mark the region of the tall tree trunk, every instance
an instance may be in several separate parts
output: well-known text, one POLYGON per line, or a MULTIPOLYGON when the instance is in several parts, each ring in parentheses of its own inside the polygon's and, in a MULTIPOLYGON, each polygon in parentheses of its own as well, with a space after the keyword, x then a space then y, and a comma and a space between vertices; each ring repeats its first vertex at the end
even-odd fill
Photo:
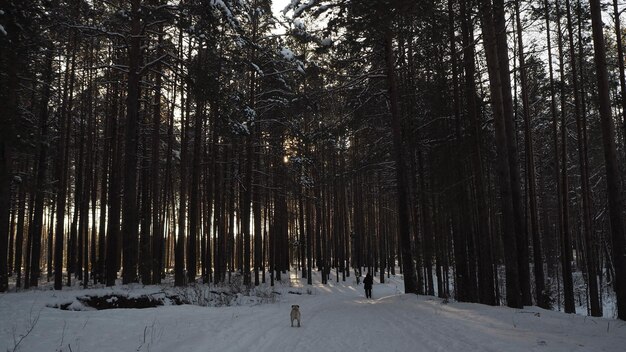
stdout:
POLYGON ((622 215, 624 211, 622 196, 622 187, 615 143, 615 131, 611 114, 606 57, 601 10, 599 0, 590 0, 596 72, 598 84, 599 106, 606 171, 607 187, 607 194, 611 227, 612 253, 615 271, 615 287, 618 315, 619 319, 626 320, 626 243, 622 215))
POLYGON ((218 123, 218 113, 217 108, 210 104, 210 111, 212 118, 212 123, 209 123, 212 129, 211 138, 205 146, 207 155, 206 154, 207 163, 205 180, 206 208, 205 218, 206 224, 205 230, 206 236, 206 240, 205 251, 203 255, 203 261, 205 268, 205 276, 203 282, 208 283, 212 282, 213 269, 212 264, 213 260, 212 251, 216 244, 210 240, 215 232, 215 224, 212 220, 214 215, 215 196, 216 154, 216 150, 215 146, 219 137, 217 129, 218 123))
POLYGON ((96 172, 98 161, 98 142, 96 133, 98 129, 94 107, 94 96, 97 96, 97 91, 94 82, 94 77, 95 71, 92 67, 94 66, 95 49, 95 40, 93 37, 90 42, 88 80, 89 96, 87 103, 88 116, 87 161, 87 182, 86 193, 85 215, 87 220, 85 223, 85 242, 83 258, 84 262, 83 287, 87 288, 90 277, 89 275, 90 271, 96 284, 94 273, 96 269, 96 237, 97 235, 96 224, 97 181, 98 181, 96 172), (89 229, 89 203, 91 200, 91 232, 89 229))
MULTIPOLYGON (((8 260, 7 256, 8 250, 9 228, 8 224, 10 211, 12 163, 12 157, 8 138, 3 138, 7 136, 2 136, 0 143, 0 224, 3 224, 0 227, 0 292, 5 292, 9 289, 8 276, 8 260)), ((22 270, 17 265, 15 270, 22 270)))
POLYGON ((191 183, 189 209, 189 232, 187 246, 187 278, 189 283, 194 283, 196 275, 196 261, 197 257, 196 250, 196 245, 199 233, 200 216, 199 215, 200 206, 199 202, 200 196, 200 175, 201 167, 200 163, 202 152, 202 141, 203 137, 202 128, 204 113, 204 106, 198 104, 195 114, 193 152, 192 160, 191 183))
MULTIPOLYGON (((108 113, 104 125, 104 140, 102 150, 101 164, 100 193, 100 208, 98 226, 98 241, 97 258, 95 272, 95 279, 100 283, 105 283, 106 234, 107 217, 108 201, 108 196, 109 174, 112 150, 111 135, 112 114, 108 113)), ((106 103, 110 110, 112 95, 112 84, 110 82, 107 87, 106 98, 106 103)), ((110 78, 110 72, 106 72, 105 77, 110 78)))
MULTIPOLYGON (((106 286, 114 286, 117 278, 117 273, 119 268, 118 255, 120 228, 120 210, 121 206, 120 187, 120 166, 121 158, 120 154, 118 122, 115 117, 111 117, 111 133, 110 131, 112 160, 111 161, 111 171, 109 174, 109 183, 107 227, 105 267, 105 280, 106 286)), ((114 94, 118 95, 119 91, 114 94)))
POLYGON ((562 226, 561 235, 561 262, 563 273, 564 307, 566 313, 575 313, 575 307, 571 263, 572 259, 571 236, 569 222, 569 199, 568 172, 567 133, 566 110, 565 80, 564 63, 564 56, 562 39, 561 20, 560 5, 557 0, 556 6, 559 61, 561 80, 560 79, 561 109, 561 183, 562 187, 561 200, 562 207, 561 210, 561 222, 562 226))
MULTIPOLYGON (((11 198, 9 206, 10 212, 8 240, 7 277, 11 277, 14 272, 14 264, 15 260, 14 256, 15 248, 14 243, 15 245, 16 225, 16 219, 18 210, 16 206, 16 194, 14 193, 11 198)), ((53 270, 49 267, 49 273, 53 270)), ((51 213, 54 214, 54 207, 51 213)), ((52 217, 52 222, 54 220, 52 217)))
MULTIPOLYGON (((259 272, 262 267, 263 248, 262 237, 262 215, 261 206, 262 202, 261 193, 261 172, 260 155, 261 151, 260 142, 260 127, 256 123, 254 129, 255 142, 256 144, 253 149, 254 155, 248 157, 254 157, 256 165, 256 170, 253 169, 252 193, 252 197, 254 234, 254 281, 255 286, 259 286, 259 272)), ((307 240, 308 236, 309 232, 307 232, 307 240)))
MULTIPOLYGON (((181 124, 182 125, 181 134, 181 141, 180 164, 181 169, 180 173, 181 177, 180 190, 178 228, 178 233, 175 238, 174 252, 175 260, 175 286, 183 286, 185 282, 184 271, 185 264, 184 261, 184 248, 186 233, 187 193, 187 169, 186 165, 187 161, 187 147, 188 141, 187 136, 189 127, 188 123, 189 119, 189 114, 183 113, 181 124)), ((189 96, 187 95, 186 99, 188 102, 189 96)))
MULTIPOLYGON (((121 95, 120 85, 114 84, 111 108, 112 112, 109 118, 110 127, 109 137, 111 145, 110 150, 112 154, 110 167, 109 178, 108 208, 107 221, 106 253, 105 262, 105 282, 106 286, 112 286, 116 284, 117 276, 120 264, 119 260, 120 232, 121 188, 121 147, 120 145, 121 135, 119 127, 120 123, 116 116, 120 116, 120 101, 121 95)), ((116 58, 119 57, 119 53, 115 53, 116 58)))
MULTIPOLYGON (((22 275, 22 264, 23 250, 24 232, 24 228, 26 212, 26 198, 25 183, 23 180, 19 185, 17 205, 18 212, 17 217, 16 233, 15 244, 15 257, 14 266, 16 273, 16 288, 20 288, 22 283, 21 281, 22 275)), ((28 165, 28 161, 25 163, 28 165)))
MULTIPOLYGON (((159 63, 156 68, 156 72, 154 93, 152 129, 151 171, 152 170, 151 184, 152 190, 152 244, 152 282, 158 285, 161 281, 162 265, 161 261, 163 248, 162 244, 163 238, 163 234, 162 221, 160 217, 161 208, 160 197, 161 192, 159 179, 160 169, 160 142, 161 110, 161 100, 162 78, 161 66, 159 63)), ((163 24, 159 28, 159 32, 157 52, 157 57, 163 56, 163 24)), ((175 83, 173 89, 175 91, 175 83)))
MULTIPOLYGON (((593 206, 593 198, 591 194, 591 187, 589 183, 589 159, 587 129, 587 116, 585 82, 586 76, 585 72, 584 49, 584 43, 582 33, 583 22, 584 22, 581 0, 577 0, 577 19, 578 29, 577 33, 578 37, 578 52, 580 84, 581 118, 579 130, 582 132, 578 141, 582 150, 583 161, 581 165, 584 165, 586 175, 583 179, 586 183, 586 192, 582 192, 586 205, 588 220, 589 230, 586 232, 585 239, 587 265, 592 265, 595 273, 597 289, 601 292, 602 282, 602 275, 598 276, 598 272, 602 272, 601 267, 598 266, 597 242, 595 239, 595 233, 593 227, 593 220, 592 216, 593 206)), ((598 291, 598 305, 602 307, 602 294, 598 291)), ((602 314, 601 308, 599 313, 602 314)))
POLYGON ((482 137, 481 125, 479 119, 479 111, 475 81, 476 68, 474 55, 474 40, 472 27, 471 8, 467 7, 469 0, 460 0, 461 28, 463 44, 463 62, 465 73, 465 90, 466 112, 469 117, 472 128, 472 165, 475 174, 474 178, 478 215, 478 270, 479 302, 485 304, 496 305, 493 269, 493 264, 491 260, 491 236, 489 226, 489 216, 486 198, 481 145, 482 137))
POLYGON ((394 157, 395 165, 398 214, 398 228, 402 251, 405 288, 405 293, 413 293, 417 294, 419 289, 417 282, 417 278, 415 269, 409 224, 409 213, 405 182, 406 182, 403 151, 403 142, 400 112, 398 108, 398 96, 395 78, 395 62, 393 50, 393 34, 390 22, 384 36, 385 44, 385 58, 388 90, 390 102, 394 157))
MULTIPOLYGON (((550 8, 548 0, 544 0, 544 14, 546 21, 546 37, 548 53, 549 82, 550 92, 550 109, 552 120, 552 133, 554 164, 554 169, 556 185, 557 219, 557 227, 556 231, 559 235, 562 230, 562 214, 561 191, 560 170, 558 139, 558 121, 556 109, 556 104, 555 89, 552 59, 551 32, 550 27, 550 8)), ((551 265, 550 259, 556 256, 552 256, 548 255, 548 268, 555 268, 555 265, 551 265)), ((547 243, 552 243, 552 241, 548 241, 547 243)))
POLYGON ((159 273, 160 279, 154 282, 160 282, 165 268, 171 267, 171 243, 173 230, 175 227, 175 202, 173 194, 174 190, 172 179, 172 174, 174 134, 174 120, 175 102, 177 94, 177 81, 175 78, 172 96, 172 103, 167 114, 167 144, 164 185, 164 190, 162 194, 163 224, 163 237, 160 243, 161 252, 158 258, 160 268, 159 273))
POLYGON ((520 69, 520 78, 524 119, 525 148, 526 154, 526 170, 528 190, 528 196, 530 223, 531 227, 530 230, 533 243, 533 252, 536 302, 539 307, 548 309, 549 303, 545 291, 545 283, 541 245, 541 235, 539 232, 539 225, 537 206, 536 183, 533 140, 531 124, 530 105, 528 92, 527 69, 525 62, 522 27, 521 23, 519 5, 519 0, 515 0, 515 13, 517 32, 519 65, 520 69))
POLYGON ((583 113, 580 101, 577 62, 575 52, 574 39, 574 31, 571 11, 570 0, 566 0, 566 12, 569 42, 569 51, 574 99, 575 114, 577 129, 578 149, 580 169, 583 222, 583 227, 585 243, 587 250, 585 255, 588 280, 590 310, 592 316, 602 316, 602 311, 600 304, 596 271, 594 264, 592 249, 591 211, 589 201, 588 192, 589 194, 588 168, 586 163, 585 150, 584 146, 585 142, 583 130, 583 113))
MULTIPOLYGON (((149 155, 147 137, 147 133, 141 133, 141 154, 140 164, 141 174, 139 182, 140 186, 140 209, 141 213, 140 217, 139 242, 139 260, 138 265, 140 278, 142 283, 147 285, 152 284, 152 233, 151 229, 152 223, 152 201, 151 197, 154 196, 151 192, 152 185, 151 178, 158 178, 157 174, 151 174, 151 170, 149 162, 149 155)), ((147 127, 150 123, 150 118, 148 113, 143 113, 143 124, 147 127)), ((145 101, 149 101, 148 91, 144 96, 145 101)))
POLYGON ((619 83, 620 82, 621 97, 620 101, 622 112, 622 126, 624 130, 623 133, 623 142, 624 156, 626 159, 626 82, 624 62, 624 54, 622 38, 622 31, 620 19, 621 12, 618 9, 618 0, 613 0, 613 6, 614 24, 616 35, 616 46, 618 57, 619 83))
POLYGON ((45 70, 43 80, 42 94, 39 118, 40 128, 39 139, 39 151, 37 173, 34 216, 33 223, 34 228, 32 232, 33 236, 31 249, 32 253, 30 266, 31 270, 30 281, 30 286, 38 286, 38 282, 40 275, 40 264, 41 242, 43 227, 43 221, 45 190, 46 175, 47 171, 48 127, 48 108, 50 96, 52 80, 52 70, 53 52, 50 44, 47 49, 45 70))
POLYGON ((55 290, 62 290, 63 254, 65 231, 66 197, 67 194, 68 162, 67 152, 69 136, 70 122, 69 123, 73 96, 73 89, 75 68, 76 50, 77 45, 76 35, 73 35, 68 45, 68 49, 71 53, 66 62, 70 68, 66 69, 63 98, 61 110, 59 118, 59 142, 57 150, 56 174, 57 180, 57 192, 56 197, 57 203, 56 207, 57 211, 55 234, 55 256, 54 260, 55 264, 55 290))
POLYGON ((137 161, 140 87, 141 43, 142 28, 141 13, 141 0, 132 0, 130 13, 131 21, 131 29, 128 52, 129 60, 127 96, 126 132, 125 137, 124 186, 124 196, 122 204, 123 221, 122 226, 122 237, 124 242, 123 251, 123 284, 138 282, 137 270, 138 252, 138 221, 137 198, 137 161))
POLYGON ((514 117, 511 93, 511 84, 510 80, 507 35, 503 0, 493 0, 493 17, 496 36, 502 88, 504 120, 506 135, 506 143, 508 151, 508 164, 510 169, 511 185, 511 191, 514 215, 515 233, 518 266, 519 284, 522 296, 522 301, 524 305, 532 305, 532 298, 530 286, 530 278, 528 244, 526 228, 526 218, 524 214, 523 198, 521 188, 519 157, 517 145, 517 131, 514 117))
POLYGON ((214 255, 214 283, 219 283, 222 279, 222 275, 223 271, 222 266, 222 260, 223 256, 222 252, 223 232, 223 220, 222 216, 223 208, 223 166, 221 163, 221 147, 216 139, 214 138, 212 147, 214 156, 218 161, 214 163, 215 186, 214 219, 213 223, 214 233, 214 242, 215 244, 213 249, 214 255))
MULTIPOLYGON (((85 118, 85 113, 84 104, 81 102, 79 137, 75 137, 75 144, 78 143, 78 162, 74 161, 77 165, 75 173, 75 177, 74 216, 71 233, 73 238, 70 241, 71 264, 73 268, 73 272, 78 281, 82 280, 82 266, 84 237, 85 209, 83 205, 86 194, 88 197, 85 174, 85 118), (76 138, 79 138, 77 143, 76 138)), ((82 91, 84 88, 84 82, 81 86, 82 91)), ((70 286, 70 281, 68 276, 68 286, 70 286)))
MULTIPOLYGON (((22 66, 17 48, 21 40, 22 30, 16 22, 11 20, 11 16, 4 16, 3 21, 7 27, 3 39, 0 43, 0 85, 0 100, 3 100, 0 104, 0 292, 6 292, 9 288, 8 254, 9 228, 11 197, 11 186, 13 175, 13 145, 15 141, 19 102, 19 71, 22 66)), ((21 268, 16 265, 16 271, 20 272, 21 268)), ((20 184, 21 193, 24 184, 20 184)))
MULTIPOLYGON (((503 49, 498 50, 499 43, 496 36, 490 0, 481 0, 480 7, 482 29, 484 36, 484 45, 489 75, 492 105, 494 116, 495 137, 497 153, 497 173, 499 178, 503 217, 502 240, 504 247, 504 251, 506 275, 506 297, 508 306, 514 308, 522 308, 524 302, 521 293, 518 259, 517 227, 515 221, 516 215, 513 203, 511 170, 509 160, 509 143, 515 141, 507 141, 508 137, 505 120, 512 117, 505 114, 503 99, 504 91, 502 80, 504 76, 508 76, 508 64, 501 69, 500 63, 506 59, 497 58, 503 49), (506 71, 506 75, 500 72, 502 70, 506 71)), ((510 99, 510 82, 508 83, 508 96, 510 99)))

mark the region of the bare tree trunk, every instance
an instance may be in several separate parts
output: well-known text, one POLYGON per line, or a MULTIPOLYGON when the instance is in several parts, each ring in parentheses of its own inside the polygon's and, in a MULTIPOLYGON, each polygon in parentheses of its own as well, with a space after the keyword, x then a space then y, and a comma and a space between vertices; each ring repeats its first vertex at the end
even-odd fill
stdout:
POLYGON ((561 210, 561 222, 562 226, 561 237, 561 263, 563 270, 564 308, 566 313, 575 313, 575 308, 571 262, 572 255, 571 242, 571 236, 569 224, 569 194, 567 157, 568 159, 567 146, 566 100, 565 89, 564 56, 562 38, 560 5, 557 0, 556 6, 559 61, 561 80, 560 84, 561 104, 561 170, 561 183, 562 187, 561 200, 562 207, 561 210))
MULTIPOLYGON (((213 172, 215 179, 214 225, 213 225, 215 237, 214 252, 214 283, 222 282, 224 269, 222 263, 224 255, 223 254, 223 240, 224 236, 223 217, 223 198, 224 200, 223 191, 223 178, 224 173, 221 152, 222 147, 218 143, 217 139, 213 139, 213 151, 214 157, 218 159, 214 164, 214 172, 213 172)), ((213 104, 213 109, 215 109, 216 104, 213 104)), ((220 120, 216 119, 216 123, 220 120)))
POLYGON ((606 57, 601 10, 599 0, 590 0, 595 63, 598 85, 599 103, 604 154, 606 167, 607 191, 611 229, 612 251, 615 270, 615 289, 617 301, 618 318, 626 321, 626 243, 622 215, 624 211, 622 196, 622 188, 615 142, 615 131, 611 115, 606 57))
MULTIPOLYGON (((200 206, 199 202, 200 196, 200 175, 201 167, 200 163, 202 152, 202 142, 203 136, 202 127, 205 107, 199 103, 196 107, 194 127, 194 137, 192 163, 191 178, 190 200, 189 205, 189 232, 187 246, 187 275, 188 283, 194 283, 195 281, 197 267, 196 262, 197 257, 196 248, 197 238, 198 240, 200 218, 199 214, 200 206)), ((203 48, 199 48, 200 53, 203 48)))
MULTIPOLYGON (((85 198, 86 191, 85 180, 85 117, 84 104, 80 103, 80 117, 78 134, 74 138, 74 146, 78 145, 78 153, 75 157, 75 164, 77 164, 75 171, 74 194, 74 206, 73 221, 71 227, 71 236, 69 246, 70 260, 68 264, 72 269, 72 271, 79 284, 82 279, 82 265, 83 253, 82 249, 83 245, 84 235, 83 231, 84 227, 84 209, 83 202, 85 198)), ((82 81, 80 90, 84 90, 84 83, 82 81)), ((68 276, 67 285, 70 286, 70 276, 68 276)))
POLYGON ((141 17, 141 0, 131 0, 131 31, 128 50, 129 62, 127 100, 127 111, 125 143, 124 186, 122 234, 124 243, 123 250, 123 284, 138 282, 137 270, 138 252, 138 221, 137 198, 137 162, 140 85, 141 45, 142 24, 141 17))
MULTIPOLYGON (((102 148, 100 190, 100 206, 98 236, 98 243, 97 258, 95 272, 95 279, 100 283, 105 283, 105 277, 106 237, 108 198, 109 171, 110 169, 112 149, 111 137, 112 114, 109 112, 104 123, 104 142, 102 148)), ((106 103, 110 109, 113 94, 110 82, 107 87, 106 98, 106 103)), ((110 78, 110 72, 106 72, 105 78, 110 78)))
POLYGON ((186 231, 187 195, 187 184, 188 180, 187 171, 187 158, 189 121, 190 117, 189 110, 189 93, 188 91, 185 100, 186 107, 181 116, 181 138, 180 161, 180 175, 181 181, 180 185, 179 206, 178 212, 179 216, 178 221, 178 233, 175 239, 174 249, 175 263, 175 286, 183 286, 185 283, 185 275, 184 270, 185 264, 184 260, 186 231))
POLYGON ((522 298, 523 305, 532 305, 532 297, 530 287, 530 278, 528 244, 526 228, 526 220, 522 198, 520 175, 519 156, 517 145, 517 132, 513 111, 509 66, 507 36, 503 0, 493 0, 493 17, 497 43, 498 57, 500 65, 504 112, 504 120, 506 135, 506 143, 508 151, 508 162, 510 170, 511 184, 511 192, 513 205, 516 241, 519 282, 522 298))
POLYGON ((261 188, 260 183, 262 179, 260 175, 261 173, 260 155, 261 151, 260 142, 260 128, 257 123, 254 128, 255 141, 256 145, 253 149, 254 157, 256 164, 256 169, 253 169, 252 194, 252 198, 254 230, 254 282, 255 286, 259 286, 259 272, 262 267, 263 248, 262 237, 262 215, 261 206, 262 202, 261 193, 261 188))
MULTIPOLYGON (((141 215, 139 217, 139 234, 138 269, 141 282, 146 285, 152 284, 152 250, 151 224, 152 220, 151 206, 152 202, 151 197, 154 196, 150 191, 152 185, 151 178, 158 178, 157 174, 151 175, 151 170, 149 162, 148 150, 147 133, 141 133, 141 155, 139 164, 141 172, 139 182, 139 187, 140 193, 139 197, 141 215)), ((149 114, 146 112, 142 114, 144 127, 150 124, 149 118, 149 114)), ((149 93, 145 91, 143 100, 149 101, 149 93)))
MULTIPOLYGON (((151 264, 152 278, 152 283, 159 284, 161 281, 161 274, 163 270, 162 260, 163 246, 163 233, 162 220, 160 216, 161 208, 161 201, 160 196, 161 192, 160 185, 160 177, 155 176, 160 174, 160 141, 161 115, 162 111, 161 106, 161 100, 162 78, 161 66, 159 63, 156 68, 156 73, 154 93, 152 128, 152 139, 151 162, 152 178, 151 176, 152 188, 152 260, 151 264)), ((159 32, 157 53, 157 57, 163 56, 163 24, 159 28, 159 32)), ((174 84, 173 90, 176 89, 174 84)))
MULTIPOLYGON (((82 209, 81 218, 82 236, 83 240, 82 253, 82 265, 83 271, 82 275, 83 283, 83 288, 87 288, 89 280, 90 239, 89 222, 89 205, 92 194, 95 203, 95 196, 96 184, 94 180, 94 165, 96 165, 94 151, 95 117, 93 111, 93 102, 96 91, 93 79, 93 71, 91 68, 87 74, 87 88, 89 92, 86 104, 87 130, 87 137, 86 141, 87 145, 86 155, 85 178, 83 189, 83 198, 81 204, 82 209)), ((94 67, 94 45, 93 38, 88 48, 88 63, 89 67, 94 67)), ((93 222, 95 225, 95 205, 94 203, 93 222)), ((92 231, 92 236, 95 237, 95 231, 92 231)))
MULTIPOLYGON (((554 77, 553 72, 551 38, 550 21, 550 9, 548 0, 544 0, 544 14, 546 21, 546 31, 548 54, 549 82, 550 82, 550 109, 552 120, 552 134, 554 163, 554 167, 556 187, 557 217, 557 224, 556 232, 560 234, 562 230, 562 217, 561 188, 559 160, 558 133, 558 121, 556 109, 556 103, 554 77)), ((550 268, 555 268, 556 264, 551 264, 550 258, 556 258, 556 253, 554 256, 548 255, 548 266, 549 270, 553 270, 550 268)), ((549 241, 545 243, 553 244, 553 241, 549 241)), ((548 254, 556 252, 548 250, 548 254)))
MULTIPOLYGON (((7 254, 9 234, 9 226, 8 226, 10 210, 12 163, 12 157, 8 139, 5 135, 0 135, 1 139, 0 144, 0 224, 4 224, 0 228, 0 292, 5 292, 9 289, 8 279, 7 254)), ((13 109, 13 105, 6 108, 6 110, 13 109)), ((15 270, 22 270, 17 265, 15 270)), ((8 105, 14 102, 4 102, 8 105)), ((9 130, 8 126, 1 127, 7 127, 5 131, 9 130)), ((6 111, 12 114, 13 111, 6 111)), ((0 110, 3 114, 5 111, 0 110)))
MULTIPOLYGON (((21 281, 22 275, 23 244, 24 238, 24 228, 26 212, 26 198, 25 183, 26 182, 22 181, 19 186, 17 205, 18 209, 16 230, 15 247, 15 254, 14 269, 16 272, 16 288, 20 288, 22 283, 21 281)), ((28 166, 29 161, 25 162, 28 166)))
MULTIPOLYGON (((496 36, 490 0, 481 0, 480 5, 481 21, 484 38, 484 45, 489 75, 491 95, 494 118, 495 136, 497 152, 497 172, 500 183, 501 197, 503 216, 502 241, 504 245, 504 252, 506 272, 506 292, 507 306, 520 309, 524 303, 521 292, 519 272, 517 242, 517 228, 515 208, 513 203, 511 170, 509 160, 509 144, 515 141, 507 141, 508 136, 505 121, 512 116, 505 116, 503 100, 504 88, 502 81, 503 77, 508 75, 508 64, 504 67, 500 68, 500 63, 508 58, 501 59, 497 58, 503 49, 498 50, 498 42, 496 36), (507 71, 501 74, 501 70, 507 71)), ((510 95, 510 82, 508 86, 510 95)))
MULTIPOLYGON (((119 258, 120 214, 121 203, 120 192, 121 155, 119 143, 120 139, 120 135, 118 127, 118 119, 114 116, 109 116, 111 148, 110 150, 112 154, 109 176, 108 211, 107 218, 107 233, 105 247, 106 247, 105 268, 105 280, 106 286, 111 286, 115 285, 119 268, 119 258)), ((118 108, 120 92, 117 87, 114 90, 114 97, 112 107, 113 112, 118 108)))
MULTIPOLYGON (((40 275, 40 264, 41 242, 43 227, 43 219, 46 175, 47 171, 48 127, 48 107, 50 96, 52 80, 52 64, 53 54, 51 45, 47 47, 46 60, 46 67, 43 79, 43 86, 39 119, 40 126, 39 141, 39 151, 37 173, 34 216, 33 223, 32 253, 30 266, 31 270, 30 281, 30 286, 38 286, 38 282, 40 275)), ((7 222, 1 223, 6 224, 7 222)))
POLYGON ((471 9, 467 7, 469 0, 460 0, 461 20, 461 29, 463 41, 463 61, 465 73, 465 88, 466 112, 469 117, 473 132, 472 151, 472 165, 475 174, 474 178, 478 215, 478 269, 479 301, 484 304, 495 305, 495 292, 493 272, 493 264, 491 260, 491 236, 489 226, 489 214, 486 199, 481 145, 482 137, 481 125, 478 119, 479 115, 475 78, 474 38, 471 23, 471 9))
POLYGON ((577 63, 573 38, 574 34, 571 11, 570 0, 566 0, 566 12, 569 42, 569 49, 570 63, 572 71, 572 80, 573 88, 575 113, 577 129, 578 149, 580 168, 581 172, 580 176, 581 180, 583 227, 585 242, 587 250, 585 258, 587 270, 589 295, 591 316, 602 316, 602 311, 600 305, 596 271, 594 264, 592 249, 591 216, 591 212, 588 195, 589 191, 588 168, 586 164, 585 149, 584 147, 585 143, 583 129, 583 113, 580 100, 577 63))
POLYGON ((418 293, 419 288, 417 284, 417 279, 410 234, 408 206, 404 172, 403 139, 402 134, 401 119, 398 107, 398 98, 397 89, 395 81, 395 63, 393 49, 393 33, 391 27, 390 22, 385 34, 385 57, 388 89, 390 101, 395 168, 396 170, 396 186, 398 201, 398 228, 402 251, 405 286, 405 293, 418 293))
POLYGON ((65 231, 66 198, 67 194, 68 162, 67 152, 70 129, 70 114, 72 103, 76 53, 76 36, 74 35, 68 44, 68 51, 71 50, 71 54, 67 61, 70 67, 66 70, 62 105, 59 120, 59 130, 60 136, 57 151, 57 165, 56 176, 58 181, 57 186, 56 204, 57 212, 55 235, 55 290, 62 290, 63 254, 65 231))
POLYGON ((534 272, 535 280, 535 293, 537 305, 547 309, 549 303, 545 293, 545 283, 541 245, 541 235, 539 232, 539 225, 537 206, 536 183, 533 140, 531 125, 530 106, 528 93, 527 70, 525 61, 519 5, 519 0, 515 0, 515 12, 517 32, 519 65, 520 69, 520 78, 524 119, 525 142, 526 158, 526 169, 528 192, 529 212, 533 245, 534 272))
POLYGON ((619 82, 620 82, 621 97, 620 102, 622 111, 622 115, 623 139, 624 156, 626 157, 626 79, 624 71, 624 54, 622 38, 622 31, 620 19, 621 12, 618 9, 618 0, 613 0, 613 6, 614 24, 616 35, 616 46, 618 57, 619 82))

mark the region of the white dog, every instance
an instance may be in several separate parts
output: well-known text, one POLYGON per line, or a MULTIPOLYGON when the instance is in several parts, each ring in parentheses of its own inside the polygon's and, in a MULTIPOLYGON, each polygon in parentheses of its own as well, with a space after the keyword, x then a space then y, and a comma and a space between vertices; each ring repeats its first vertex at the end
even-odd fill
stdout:
POLYGON ((297 320, 298 325, 296 326, 300 327, 301 314, 300 313, 299 309, 299 305, 293 305, 290 307, 292 307, 290 315, 291 321, 291 326, 293 327, 294 320, 297 320))

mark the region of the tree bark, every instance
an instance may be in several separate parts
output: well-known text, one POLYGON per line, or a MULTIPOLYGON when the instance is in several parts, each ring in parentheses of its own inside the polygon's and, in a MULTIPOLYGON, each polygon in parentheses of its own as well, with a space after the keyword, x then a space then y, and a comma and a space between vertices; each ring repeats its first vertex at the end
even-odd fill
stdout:
POLYGON ((39 118, 40 128, 39 139, 39 151, 37 173, 34 216, 33 221, 34 228, 32 232, 33 236, 31 249, 32 253, 30 266, 31 270, 30 281, 30 286, 38 286, 38 282, 40 275, 40 264, 41 242, 43 227, 43 219, 45 192, 45 186, 47 170, 48 128, 48 107, 50 96, 52 80, 52 64, 53 54, 51 44, 47 48, 45 70, 43 80, 42 94, 39 118))
POLYGON ((66 70, 62 105, 59 120, 59 142, 57 150, 56 172, 57 182, 57 193, 56 197, 57 203, 56 207, 57 211, 55 234, 55 290, 62 290, 63 254, 65 231, 65 223, 67 187, 68 160, 67 153, 70 129, 69 116, 72 106, 75 65, 77 41, 75 34, 68 44, 68 51, 72 52, 66 62, 70 67, 66 70))
POLYGON ((558 0, 556 4, 558 42, 559 61, 561 80, 560 84, 561 104, 561 168, 561 185, 562 189, 561 196, 561 240, 562 244, 561 249, 561 262, 563 274, 564 309, 566 313, 575 313, 575 307, 571 263, 572 259, 571 236, 569 222, 569 196, 568 167, 567 162, 568 158, 567 147, 566 97, 565 88, 564 56, 562 38, 560 5, 558 0))
POLYGON ((493 264, 491 260, 491 236, 489 226, 489 210, 487 206, 484 180, 481 142, 482 138, 481 125, 479 119, 479 111, 475 81, 476 68, 474 55, 474 40, 470 14, 472 9, 467 7, 469 0, 460 0, 461 28, 463 44, 463 62, 465 73, 465 90, 466 112, 469 117, 472 128, 472 166, 474 170, 474 180, 478 214, 478 272, 479 302, 485 304, 496 305, 493 269, 493 264))
POLYGON ((586 163, 585 148, 585 137, 583 131, 583 113, 580 100, 577 64, 574 42, 574 32, 571 11, 570 0, 566 0, 566 12, 569 42, 569 51, 574 99, 575 116, 577 128, 578 150, 579 157, 582 206, 583 228, 585 243, 587 249, 585 257, 586 263, 590 308, 591 316, 602 316, 602 311, 600 304, 597 280, 596 269, 594 264, 592 247, 591 212, 588 195, 589 191, 589 185, 588 168, 586 163))
POLYGON ((624 63, 624 52, 623 47, 620 17, 621 12, 618 9, 618 0, 613 0, 613 6, 614 24, 616 35, 616 46, 618 58, 619 81, 620 83, 621 96, 620 103, 622 111, 622 126, 624 130, 622 134, 624 149, 624 157, 626 160, 626 81, 624 63))
POLYGON ((612 254, 615 270, 615 289, 617 302, 618 318, 626 321, 626 243, 622 215, 624 211, 622 196, 622 188, 615 142, 615 131, 611 114, 606 57, 600 1, 596 0, 590 0, 595 63, 598 85, 599 107, 606 172, 607 188, 607 195, 609 206, 609 213, 611 228, 612 254))
POLYGON ((516 124, 514 118, 511 90, 506 26, 503 0, 493 0, 493 18, 496 37, 502 87, 504 122, 506 134, 506 143, 508 151, 508 163, 510 170, 512 200, 513 204, 518 270, 520 288, 524 305, 532 305, 532 298, 530 286, 529 258, 525 216, 521 188, 519 157, 517 145, 516 124))
POLYGON ((122 204, 122 238, 124 242, 123 251, 123 284, 138 282, 137 268, 138 260, 138 222, 137 197, 137 160, 139 115, 141 48, 142 23, 141 18, 141 0, 132 0, 130 13, 131 21, 131 29, 128 48, 129 62, 127 97, 126 132, 125 137, 124 188, 124 196, 122 204))
POLYGON ((519 6, 519 0, 515 0, 515 13, 517 32, 519 65, 520 69, 520 80, 521 86, 524 121, 525 146, 526 156, 526 168, 530 224, 530 229, 533 245, 533 253, 535 284, 535 294, 537 306, 547 309, 549 303, 545 291, 545 281, 543 267, 543 261, 541 245, 541 235, 539 232, 539 223, 537 207, 536 182, 533 139, 531 124, 531 109, 529 100, 527 74, 522 36, 522 29, 519 6))
MULTIPOLYGON (((152 259, 151 263, 152 279, 152 283, 159 284, 161 281, 161 274, 163 270, 162 260, 163 246, 163 234, 162 221, 160 216, 161 208, 161 200, 160 177, 155 176, 160 174, 160 147, 161 141, 160 137, 161 119, 161 100, 162 78, 161 65, 157 64, 156 71, 153 108, 154 107, 152 123, 152 139, 151 162, 152 178, 151 176, 152 198, 152 259)), ((157 53, 157 57, 163 56, 163 24, 159 28, 159 32, 157 53)))
MULTIPOLYGON (((508 59, 498 59, 499 54, 503 51, 498 49, 498 42, 496 36, 490 0, 481 0, 480 5, 481 21, 484 38, 484 45, 489 75, 492 104, 494 116, 495 137, 497 153, 497 173, 499 178, 503 217, 502 240, 504 247, 504 251, 506 275, 506 297, 508 306, 514 308, 522 308, 524 303, 521 292, 518 259, 517 224, 515 220, 516 214, 513 202, 511 170, 509 160, 509 142, 515 141, 507 141, 508 136, 505 119, 513 117, 505 114, 503 98, 505 88, 502 83, 503 77, 508 76, 508 64, 503 68, 499 67, 501 62, 508 59), (500 72, 505 69, 506 75, 500 72)), ((510 82, 508 86, 510 99, 510 82)))
POLYGON ((385 34, 385 58, 388 90, 390 102, 394 160, 395 162, 396 183, 398 214, 398 228, 403 260, 403 265, 405 288, 405 293, 418 293, 417 279, 410 234, 408 206, 405 181, 406 180, 404 168, 403 143, 401 120, 398 107, 398 95, 395 80, 395 62, 393 50, 393 34, 390 22, 385 34))

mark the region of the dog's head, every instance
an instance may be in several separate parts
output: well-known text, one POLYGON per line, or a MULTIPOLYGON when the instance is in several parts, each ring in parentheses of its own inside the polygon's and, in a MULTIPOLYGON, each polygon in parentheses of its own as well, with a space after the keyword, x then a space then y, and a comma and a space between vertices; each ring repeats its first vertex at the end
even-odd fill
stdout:
POLYGON ((292 306, 292 310, 299 310, 299 305, 292 305, 291 308, 292 306))

